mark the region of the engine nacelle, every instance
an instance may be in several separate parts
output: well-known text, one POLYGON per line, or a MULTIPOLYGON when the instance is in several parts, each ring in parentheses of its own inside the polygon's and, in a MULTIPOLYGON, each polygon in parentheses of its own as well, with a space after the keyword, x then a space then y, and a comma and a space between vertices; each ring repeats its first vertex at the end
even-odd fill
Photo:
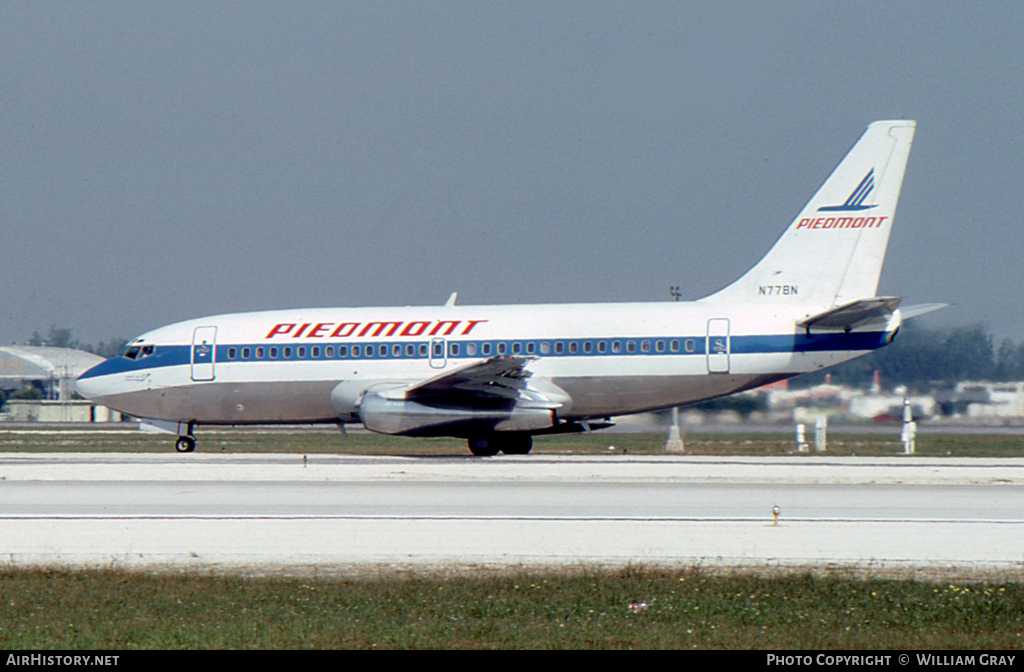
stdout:
POLYGON ((554 409, 520 404, 505 408, 483 409, 468 409, 432 406, 409 400, 389 399, 373 393, 368 393, 363 396, 358 408, 358 416, 367 429, 380 433, 396 435, 445 435, 449 436, 470 435, 482 432, 525 432, 541 430, 554 426, 557 422, 554 409))

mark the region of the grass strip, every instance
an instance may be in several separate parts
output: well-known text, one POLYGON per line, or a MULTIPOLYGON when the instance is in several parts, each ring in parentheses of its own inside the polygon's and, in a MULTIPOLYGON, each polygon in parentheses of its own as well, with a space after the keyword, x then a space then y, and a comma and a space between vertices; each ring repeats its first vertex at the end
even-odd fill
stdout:
POLYGON ((793 572, 773 576, 756 573, 715 574, 695 567, 673 571, 633 567, 612 571, 524 572, 474 575, 391 574, 374 578, 258 578, 233 575, 149 574, 112 570, 0 570, 0 647, 8 649, 258 649, 346 648, 623 649, 679 648, 740 649, 1003 649, 1024 647, 1024 583, 1000 581, 943 583, 793 572))
MULTIPOLYGON (((423 456, 469 456, 464 440, 449 438, 408 438, 365 433, 351 433, 346 437, 337 432, 281 429, 263 430, 204 429, 199 434, 199 452, 216 452, 390 455, 423 456)), ((86 430, 45 433, 0 430, 0 452, 173 452, 173 436, 133 431, 99 432, 86 430)), ((664 455, 665 436, 661 434, 592 434, 535 437, 533 455, 575 454, 580 455, 664 455)), ((927 457, 1024 457, 1024 436, 993 434, 945 435, 918 435, 916 455, 927 457)), ((686 453, 692 455, 777 456, 798 454, 793 437, 782 434, 711 434, 693 433, 686 436, 686 453)), ((840 430, 830 433, 826 452, 805 453, 809 456, 898 456, 904 453, 896 428, 892 434, 842 434, 840 430)))

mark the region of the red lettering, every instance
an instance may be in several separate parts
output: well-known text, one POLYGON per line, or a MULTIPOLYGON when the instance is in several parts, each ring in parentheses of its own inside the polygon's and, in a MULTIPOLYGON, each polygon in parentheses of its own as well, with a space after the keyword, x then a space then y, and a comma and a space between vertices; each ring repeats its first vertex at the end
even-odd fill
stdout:
POLYGON ((871 228, 874 226, 876 219, 875 217, 867 217, 869 218, 865 218, 864 224, 864 228, 871 228))
POLYGON ((798 229, 802 228, 807 227, 809 223, 811 220, 807 218, 803 218, 805 219, 801 219, 796 228, 798 229))
POLYGON ((382 332, 385 328, 388 328, 387 333, 383 335, 391 337, 394 333, 403 322, 399 321, 397 322, 371 322, 366 324, 359 334, 360 337, 366 336, 371 329, 371 328, 375 328, 371 336, 376 337, 380 336, 382 332))
POLYGON ((361 323, 357 322, 345 322, 340 324, 331 335, 330 338, 349 337, 361 323))
POLYGON ((323 337, 321 332, 325 332, 335 323, 319 323, 307 334, 307 338, 319 338, 323 337))
POLYGON ((883 216, 878 218, 878 222, 877 226, 879 229, 882 225, 885 219, 888 219, 888 216, 883 216))
POLYGON ((469 320, 466 328, 462 331, 462 335, 468 335, 473 328, 478 324, 489 321, 487 320, 469 320))
POLYGON ((442 334, 446 336, 451 335, 456 326, 461 323, 461 320, 446 320, 444 321, 439 321, 433 329, 429 332, 431 336, 437 335, 444 325, 449 325, 447 330, 442 334))
POLYGON ((417 336, 422 335, 431 322, 426 321, 415 321, 413 322, 406 323, 406 325, 400 333, 400 336, 417 336))
MULTIPOLYGON (((304 338, 386 337, 398 336, 407 337, 418 337, 429 333, 430 336, 451 336, 461 327, 460 335, 468 335, 479 325, 490 321, 482 318, 482 320, 465 320, 413 321, 409 322, 397 321, 349 322, 335 323, 331 322, 309 323, 280 323, 273 326, 265 338, 288 335, 295 339, 304 338)), ((822 220, 817 220, 816 224, 820 224, 822 220)))
POLYGON ((282 324, 278 324, 274 326, 265 338, 269 339, 277 335, 289 334, 296 325, 293 323, 284 323, 282 324))

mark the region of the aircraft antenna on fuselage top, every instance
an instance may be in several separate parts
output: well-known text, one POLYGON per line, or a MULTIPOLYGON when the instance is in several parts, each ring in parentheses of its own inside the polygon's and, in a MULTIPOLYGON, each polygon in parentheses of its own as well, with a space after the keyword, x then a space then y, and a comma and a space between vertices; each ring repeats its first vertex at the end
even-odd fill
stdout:
POLYGON ((833 307, 864 298, 875 296, 916 122, 899 120, 873 122, 766 255, 737 281, 701 301, 762 302, 767 300, 833 307))

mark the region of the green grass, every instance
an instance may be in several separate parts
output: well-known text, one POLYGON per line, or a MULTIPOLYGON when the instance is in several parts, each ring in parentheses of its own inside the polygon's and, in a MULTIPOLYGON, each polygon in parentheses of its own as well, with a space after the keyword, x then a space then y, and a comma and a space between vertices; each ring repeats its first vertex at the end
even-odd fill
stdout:
MULTIPOLYGON (((464 440, 450 438, 405 438, 366 433, 350 433, 347 437, 336 431, 271 429, 266 431, 201 428, 197 434, 199 452, 272 452, 423 456, 428 455, 468 456, 468 450, 464 440)), ((173 436, 133 431, 104 432, 64 430, 48 434, 0 430, 0 452, 173 452, 173 436)), ((664 434, 606 434, 596 433, 535 437, 533 454, 638 455, 663 455, 665 439, 664 434)), ((918 435, 916 455, 922 456, 993 457, 1024 457, 1024 436, 992 434, 952 435, 918 435)), ((710 434, 692 433, 685 436, 686 452, 692 455, 742 455, 761 456, 797 454, 793 437, 787 434, 710 434)), ((827 452, 807 455, 850 456, 895 456, 904 454, 898 430, 895 426, 890 434, 842 434, 840 430, 830 433, 827 452)))
POLYGON ((794 573, 774 577, 754 574, 713 575, 698 569, 663 571, 630 568, 622 570, 532 573, 492 576, 388 576, 375 579, 246 578, 238 576, 156 575, 109 571, 0 571, 0 647, 8 649, 441 648, 679 648, 790 649, 1003 649, 1024 647, 1024 583, 1001 582, 944 584, 794 573), (646 610, 630 610, 637 603, 646 603, 646 610))

